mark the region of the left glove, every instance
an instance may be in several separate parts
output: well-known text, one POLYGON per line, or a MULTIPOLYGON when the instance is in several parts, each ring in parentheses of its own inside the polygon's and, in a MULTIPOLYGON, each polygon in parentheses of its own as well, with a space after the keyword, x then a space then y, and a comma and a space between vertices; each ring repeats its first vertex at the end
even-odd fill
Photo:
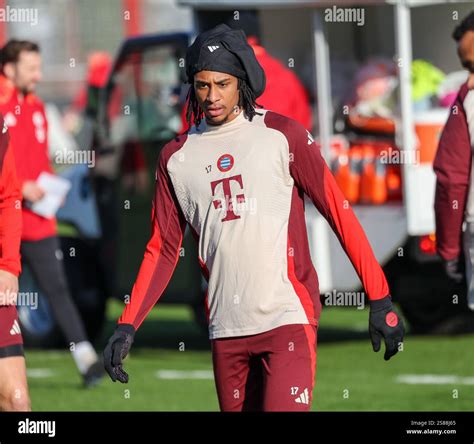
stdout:
POLYGON ((390 294, 382 299, 369 301, 370 306, 369 323, 369 332, 374 352, 380 351, 382 337, 385 342, 385 352, 384 359, 388 361, 393 356, 398 352, 399 344, 403 342, 404 333, 405 333, 403 322, 395 311, 393 307, 390 294))
POLYGON ((132 345, 135 333, 135 328, 129 324, 119 324, 114 333, 109 340, 104 350, 103 357, 104 355, 104 363, 105 369, 111 378, 113 382, 118 381, 122 383, 127 383, 129 379, 129 375, 123 370, 123 361, 128 354, 132 345))

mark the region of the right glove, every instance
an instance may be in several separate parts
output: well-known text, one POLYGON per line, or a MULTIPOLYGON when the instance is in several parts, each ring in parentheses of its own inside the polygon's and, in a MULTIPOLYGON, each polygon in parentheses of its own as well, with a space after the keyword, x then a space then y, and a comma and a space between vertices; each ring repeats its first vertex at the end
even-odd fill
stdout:
POLYGON ((384 359, 387 361, 398 352, 399 344, 403 342, 405 332, 403 322, 399 317, 395 311, 392 304, 390 294, 382 299, 369 301, 370 306, 369 319, 369 333, 374 352, 378 352, 381 347, 382 337, 385 342, 385 350, 384 359))
POLYGON ((122 383, 127 383, 129 379, 129 375, 123 370, 123 360, 128 354, 132 345, 135 333, 135 328, 130 324, 119 324, 114 333, 109 340, 103 352, 105 369, 111 378, 113 382, 118 381, 122 383))
POLYGON ((447 260, 444 261, 444 266, 445 272, 449 279, 453 281, 458 284, 462 282, 463 278, 463 275, 461 271, 460 273, 459 266, 459 261, 456 257, 455 259, 447 260))

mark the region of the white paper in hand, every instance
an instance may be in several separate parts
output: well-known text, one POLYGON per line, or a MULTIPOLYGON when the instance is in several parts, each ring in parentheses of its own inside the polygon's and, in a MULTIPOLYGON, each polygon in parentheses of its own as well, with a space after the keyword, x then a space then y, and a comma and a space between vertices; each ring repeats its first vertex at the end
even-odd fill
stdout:
POLYGON ((54 217, 64 199, 69 191, 71 187, 70 181, 58 176, 46 172, 42 172, 36 181, 37 185, 45 191, 44 197, 38 201, 32 204, 31 209, 34 212, 46 218, 50 218, 54 217))

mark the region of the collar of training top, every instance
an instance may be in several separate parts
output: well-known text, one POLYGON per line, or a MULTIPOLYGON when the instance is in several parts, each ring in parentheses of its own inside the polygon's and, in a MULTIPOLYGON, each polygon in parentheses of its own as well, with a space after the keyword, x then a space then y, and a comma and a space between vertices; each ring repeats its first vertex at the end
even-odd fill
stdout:
POLYGON ((239 129, 241 125, 250 122, 245 116, 243 110, 239 110, 239 114, 232 120, 218 125, 213 125, 208 123, 206 119, 203 119, 200 123, 200 125, 196 128, 199 133, 219 134, 219 135, 239 129))
POLYGON ((193 83, 193 76, 198 72, 204 70, 223 72, 247 80, 256 97, 259 97, 265 89, 266 81, 265 74, 261 66, 256 59, 254 51, 247 41, 244 31, 240 30, 234 30, 225 24, 221 24, 213 28, 198 35, 194 42, 188 49, 186 55, 186 73, 189 83, 193 83))

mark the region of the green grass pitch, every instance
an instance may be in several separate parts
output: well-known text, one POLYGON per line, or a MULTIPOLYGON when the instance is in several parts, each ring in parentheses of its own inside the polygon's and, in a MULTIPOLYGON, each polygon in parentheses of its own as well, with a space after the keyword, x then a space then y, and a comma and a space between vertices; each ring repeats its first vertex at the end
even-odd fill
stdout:
MULTIPOLYGON (((323 310, 318 335, 317 368, 313 407, 317 411, 474 411, 474 335, 444 337, 407 335, 403 351, 388 362, 384 362, 382 352, 373 353, 366 330, 368 310, 342 308, 328 308, 323 310), (434 379, 419 383, 405 383, 401 379, 421 375, 434 379)), ((26 350, 32 408, 36 411, 217 411, 218 405, 213 378, 209 341, 194 322, 187 306, 163 305, 156 306, 137 334, 134 346, 125 366, 130 375, 130 384, 112 383, 108 378, 92 389, 83 389, 69 351, 26 350)), ((108 321, 97 347, 101 351, 113 329, 114 323, 121 311, 121 303, 111 301, 108 308, 108 321)))

